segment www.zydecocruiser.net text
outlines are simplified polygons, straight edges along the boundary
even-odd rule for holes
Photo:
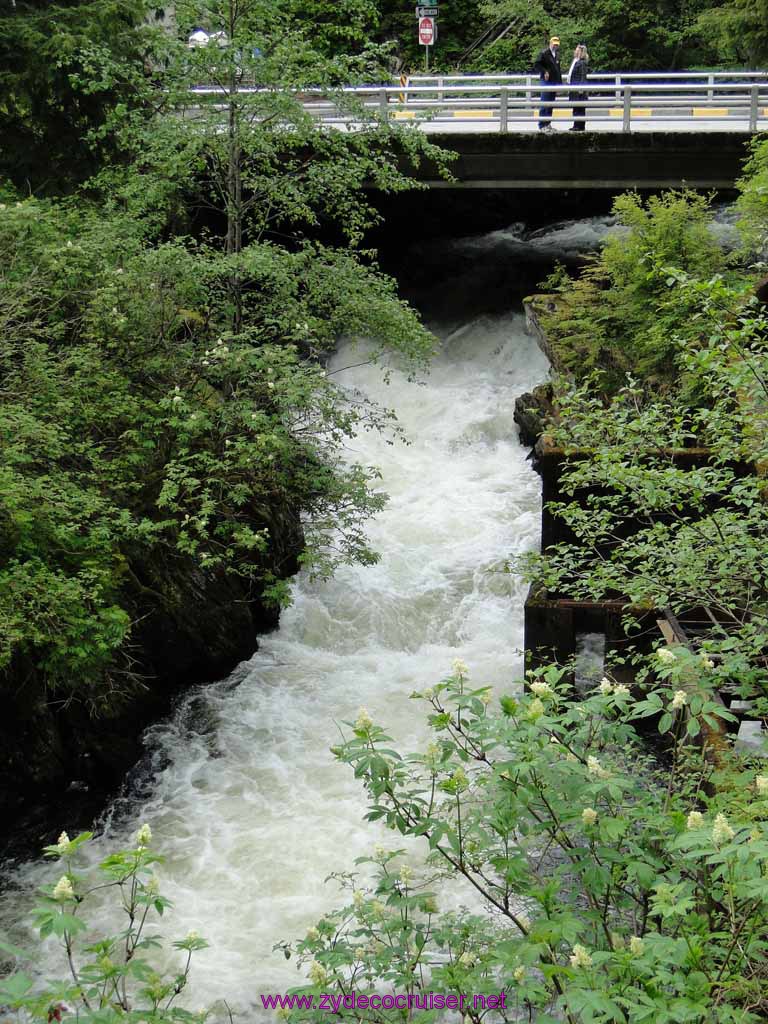
[[[262,1006],[266,1009],[294,1009],[317,1010],[336,1014],[341,1009],[406,1009],[412,1010],[453,1009],[462,1011],[466,1009],[506,1009],[506,993],[502,991],[496,994],[457,995],[428,992],[418,995],[411,994],[405,995],[348,993],[344,994],[322,993],[318,995],[297,995],[277,994],[261,995]]]

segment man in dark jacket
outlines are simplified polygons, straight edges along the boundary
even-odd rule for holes
[[[562,77],[559,59],[559,53],[560,41],[558,36],[552,36],[549,42],[549,46],[543,50],[534,64],[533,69],[539,76],[541,84],[550,86],[562,84]],[[553,131],[551,124],[552,110],[552,103],[556,95],[555,91],[541,90],[538,129],[549,133]]]

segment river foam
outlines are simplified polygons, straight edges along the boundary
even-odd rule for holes
[[[120,844],[143,820],[151,823],[156,846],[168,857],[159,872],[162,890],[174,903],[162,931],[174,939],[193,929],[206,937],[212,947],[196,957],[188,1005],[203,1005],[222,997],[239,1006],[252,1005],[260,992],[281,991],[300,982],[293,963],[271,949],[279,940],[296,938],[339,900],[337,887],[323,882],[332,871],[354,870],[354,860],[381,840],[381,833],[362,821],[366,796],[347,768],[335,762],[328,749],[338,738],[338,722],[353,719],[362,704],[410,750],[423,736],[409,693],[446,675],[455,656],[465,659],[476,682],[505,690],[519,673],[524,586],[516,577],[493,571],[505,554],[530,549],[538,542],[540,514],[539,482],[518,440],[512,414],[515,397],[546,377],[546,361],[524,330],[523,316],[515,314],[440,329],[444,345],[427,378],[417,384],[395,370],[388,386],[375,366],[343,367],[358,360],[348,345],[340,350],[332,367],[343,384],[395,409],[410,442],[390,444],[370,431],[356,437],[350,459],[380,466],[390,503],[371,525],[370,535],[382,558],[374,567],[346,566],[329,582],[313,583],[303,574],[294,583],[292,606],[283,613],[279,629],[261,639],[260,650],[227,681],[191,693],[174,717],[150,729],[146,741],[158,768],[143,799],[120,804],[93,851],[100,855]],[[41,881],[41,867],[31,865],[19,873],[26,885]],[[100,924],[114,924],[105,906]]]

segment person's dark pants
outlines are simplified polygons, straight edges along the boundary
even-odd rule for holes
[[[569,101],[572,105],[573,123],[572,131],[585,131],[585,127],[586,107],[576,105],[580,103],[584,104],[587,97],[584,93],[571,93],[569,96]]]
[[[539,130],[551,124],[553,105],[552,104],[556,96],[556,92],[542,91],[540,97],[539,120],[538,124]],[[546,102],[551,105],[545,107]]]

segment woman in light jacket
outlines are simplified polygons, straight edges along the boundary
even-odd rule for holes
[[[568,82],[570,86],[583,84],[587,82],[589,57],[586,45],[581,42],[575,49],[568,76]],[[578,90],[569,92],[569,101],[572,105],[574,122],[571,131],[585,131],[585,124],[586,109],[584,105],[588,98],[588,93],[584,90]]]

